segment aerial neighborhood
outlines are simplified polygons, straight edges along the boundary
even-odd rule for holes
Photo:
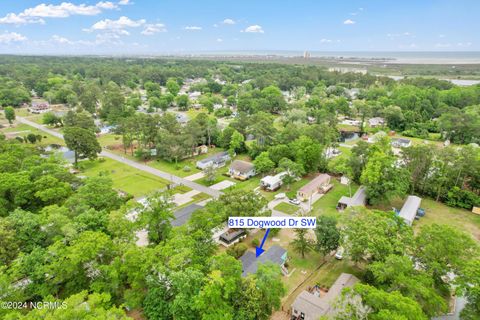
[[[13,14],[14,8],[27,5],[19,2],[0,15],[0,27],[15,26],[16,32],[0,29],[0,319],[15,320],[45,319],[226,320],[419,320],[480,319],[480,65],[474,52],[456,57],[452,51],[435,63],[424,63],[426,52],[412,62],[404,62],[414,53],[377,53],[371,57],[364,52],[321,55],[315,51],[247,53],[244,40],[270,47],[266,37],[289,37],[248,21],[255,18],[240,9],[242,17],[188,25],[180,18],[167,26],[157,18],[133,18],[136,9],[148,7],[137,1],[39,4]],[[181,11],[202,21],[225,6],[218,1],[182,4],[148,1],[151,13]],[[39,33],[53,21],[74,21],[88,40],[63,39],[60,24],[50,40],[22,39],[20,31],[38,28]],[[371,10],[359,8],[348,13],[340,27],[358,29]],[[302,12],[307,23],[322,8],[302,0],[285,6]],[[320,45],[331,50],[347,45],[345,41],[306,33]],[[302,221],[309,218],[315,225],[244,225],[243,221]],[[420,33],[382,29],[391,41],[420,38]],[[266,11],[264,2],[247,4],[258,9],[258,14],[276,16],[281,8]],[[153,46],[171,46],[177,49],[160,56],[143,39]],[[243,50],[226,53],[219,49],[234,43]],[[33,55],[26,45],[45,50],[45,55]],[[402,2],[384,12],[411,8]],[[465,39],[460,46],[451,41],[450,49],[467,47]],[[469,22],[453,16],[449,24]],[[217,32],[219,36],[204,38],[205,32]],[[58,50],[66,55],[50,55],[48,50]],[[192,45],[203,53],[190,53]],[[118,47],[116,54],[105,54]],[[454,62],[443,62],[452,55]],[[93,55],[81,53],[92,49]],[[303,33],[294,38],[302,41]]]

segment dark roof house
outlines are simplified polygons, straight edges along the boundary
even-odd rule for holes
[[[342,273],[324,296],[320,297],[307,291],[303,291],[300,293],[292,304],[292,315],[291,319],[316,320],[326,315],[332,315],[335,310],[333,305],[335,301],[345,287],[351,287],[359,281],[355,276],[346,273]]]
[[[255,253],[248,251],[239,259],[242,263],[242,276],[244,277],[250,274],[256,273],[259,265],[267,262],[271,262],[277,264],[281,267],[283,267],[286,261],[287,257],[287,251],[283,248],[277,245],[274,245],[267,250],[261,255],[257,258]]]
[[[356,206],[365,205],[367,197],[366,190],[364,186],[360,186],[359,188],[354,195],[350,198],[351,197],[342,196],[340,199],[337,204],[337,209],[343,210],[350,206]]]

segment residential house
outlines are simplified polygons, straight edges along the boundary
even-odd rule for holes
[[[274,176],[265,176],[265,177],[261,179],[260,184],[261,188],[262,188],[269,191],[275,191],[279,189],[283,183],[283,178],[289,173],[285,172],[282,172]]]
[[[196,167],[199,169],[203,170],[208,167],[213,166],[214,168],[223,167],[226,163],[228,161],[231,159],[229,153],[225,151],[226,152],[221,152],[211,156],[203,159],[196,162]]]
[[[48,102],[37,102],[33,101],[28,109],[29,112],[36,114],[40,114],[45,113],[51,111],[51,110],[50,106]]]
[[[411,226],[417,214],[418,209],[420,208],[421,202],[421,198],[417,196],[410,195],[408,197],[399,213],[399,216],[404,219],[405,223]]]
[[[182,125],[186,124],[189,120],[189,119],[186,115],[179,113],[178,112],[175,116],[178,123],[182,124]]]
[[[383,131],[379,131],[373,135],[369,137],[368,136],[367,142],[370,143],[375,143],[379,141],[383,138],[387,136],[387,133]]]
[[[325,193],[329,191],[333,186],[330,182],[332,178],[327,174],[320,174],[315,178],[298,190],[297,196],[300,200],[304,201],[308,199],[313,195],[317,193]]]
[[[398,139],[393,139],[391,140],[391,144],[393,147],[398,148],[410,147],[412,143],[411,140],[403,138],[396,138]]]
[[[341,152],[339,149],[332,147],[327,147],[324,152],[326,159],[330,159],[338,156],[342,153]]]
[[[229,229],[222,233],[219,237],[219,242],[226,247],[228,247],[238,242],[247,237],[247,232],[243,229]]]
[[[246,180],[256,175],[255,168],[253,164],[253,163],[248,162],[240,160],[236,160],[234,161],[233,161],[229,169],[229,175],[233,178],[240,180]]]
[[[359,188],[354,195],[350,198],[351,197],[342,196],[338,202],[337,205],[337,209],[339,210],[343,210],[350,206],[364,206],[366,203],[367,198],[366,189],[364,186],[360,186]]]
[[[297,297],[291,305],[291,320],[315,320],[319,319],[323,316],[330,316],[334,314],[335,310],[334,304],[341,294],[343,289],[347,287],[353,287],[359,280],[353,275],[345,273],[342,273],[328,291],[327,293],[322,296],[320,292],[316,291],[312,292],[304,290]]]
[[[253,274],[257,272],[259,265],[264,263],[269,262],[276,264],[280,266],[283,274],[288,274],[287,270],[285,267],[285,263],[287,259],[287,251],[283,248],[277,245],[274,245],[267,250],[257,258],[255,253],[251,251],[247,251],[240,259],[242,263],[242,276],[245,277],[249,274]]]
[[[385,119],[380,117],[373,117],[375,118],[370,118],[368,121],[370,127],[374,128],[376,127],[380,127],[384,125],[385,123]]]

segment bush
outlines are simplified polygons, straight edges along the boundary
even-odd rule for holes
[[[183,167],[183,171],[186,172],[190,172],[191,171],[191,167],[187,165]]]
[[[247,250],[248,248],[246,247],[248,246],[243,243],[239,243],[232,246],[227,249],[227,253],[237,259],[243,255]]]
[[[272,237],[278,235],[278,233],[279,233],[281,229],[279,228],[271,228],[270,230],[270,234]]]
[[[448,193],[446,199],[446,204],[453,207],[458,207],[466,209],[471,210],[473,206],[480,206],[480,196],[479,196],[472,192],[467,190],[463,190],[458,187],[453,187]]]
[[[251,243],[253,247],[255,247],[259,246],[260,242],[259,240],[260,239],[254,238]]]

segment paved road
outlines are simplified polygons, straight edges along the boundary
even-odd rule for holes
[[[145,172],[147,172],[176,184],[181,184],[189,187],[193,189],[207,194],[217,199],[222,193],[221,191],[212,189],[208,187],[199,184],[159,170],[123,157],[105,150],[100,153],[100,156],[106,157],[122,163]],[[28,125],[43,131],[51,135],[63,140],[63,135],[60,133],[51,129],[44,127],[44,126],[21,117],[16,116],[16,120],[20,122]]]

